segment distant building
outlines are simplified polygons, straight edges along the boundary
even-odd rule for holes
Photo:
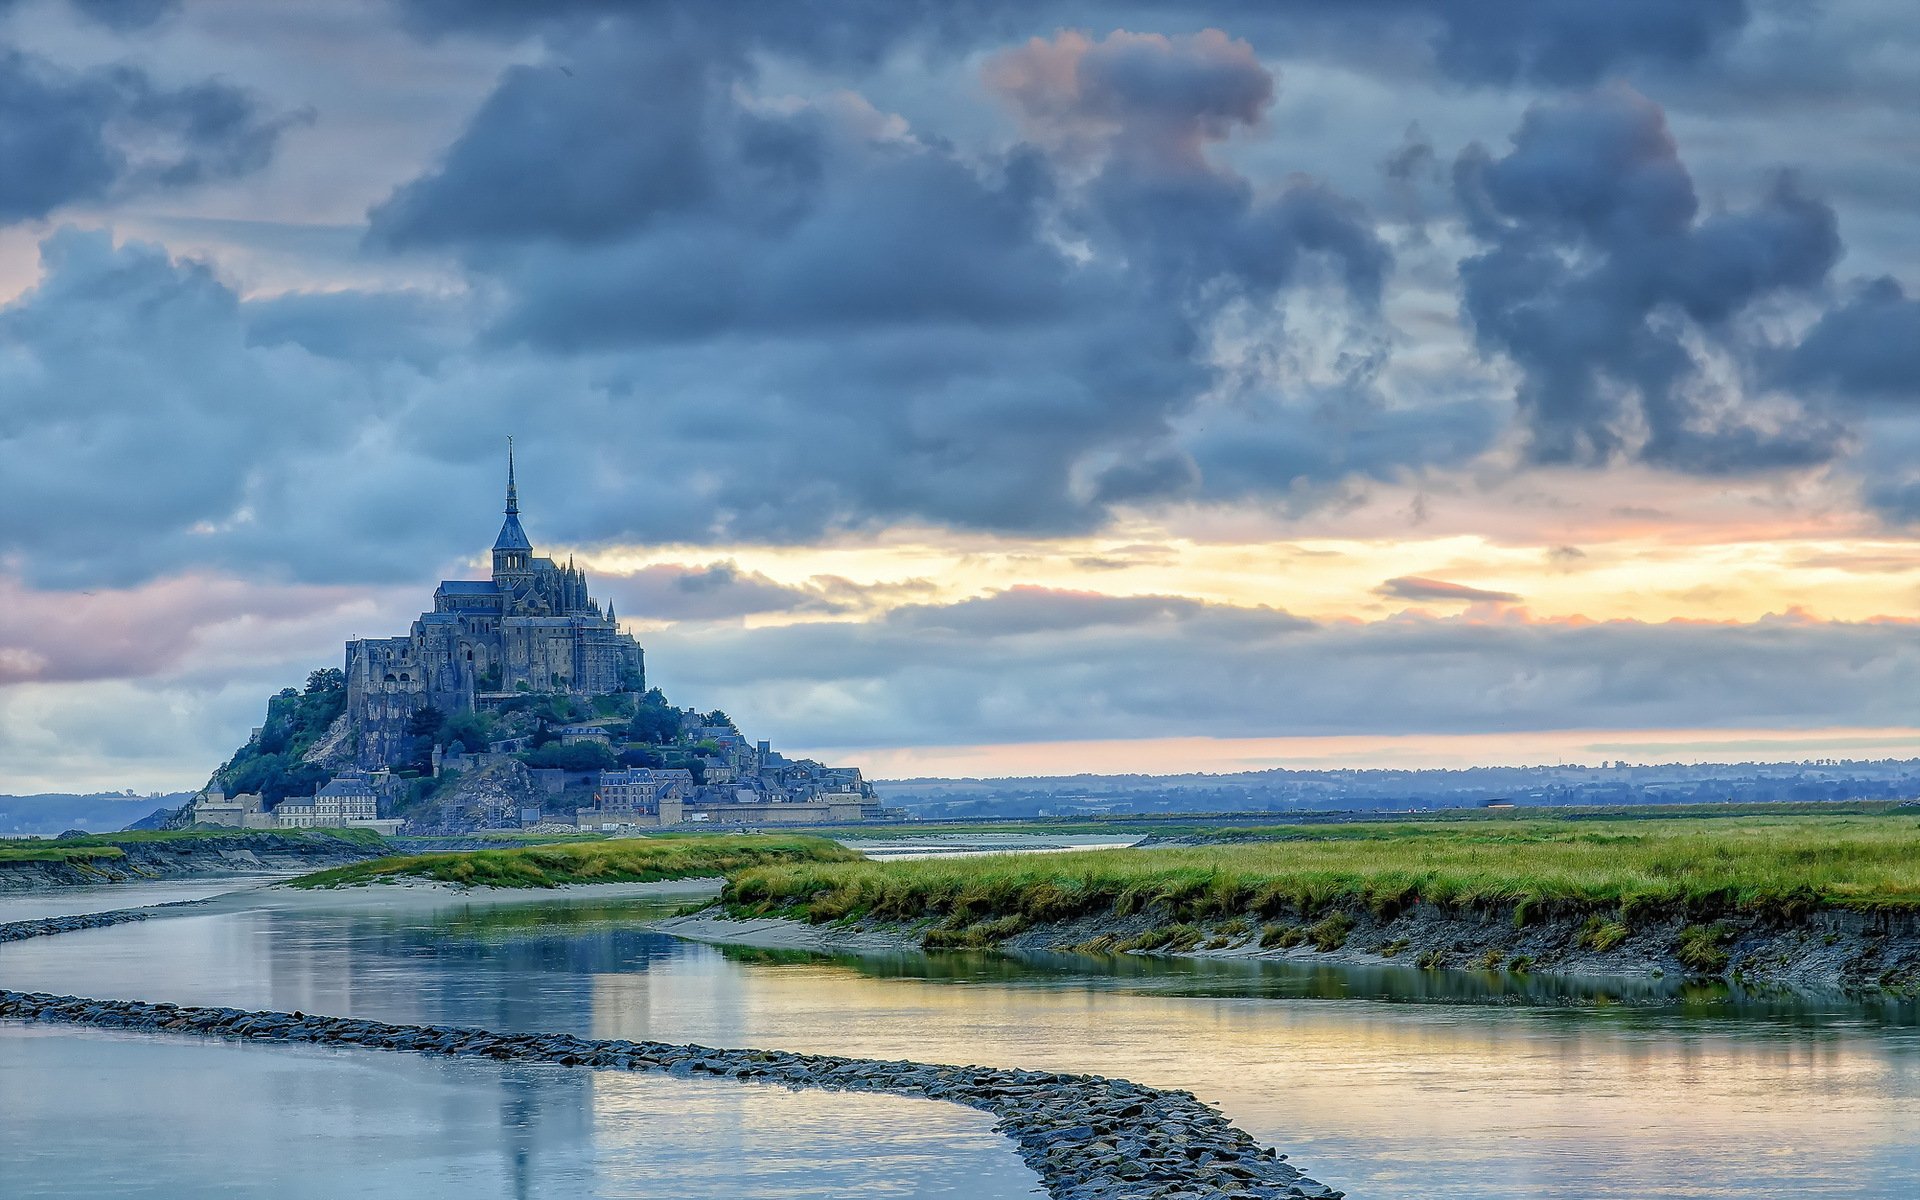
[[[349,772],[340,775],[318,789],[312,798],[290,798],[277,805],[272,814],[276,824],[284,828],[372,828],[389,835],[398,831],[401,820],[381,820],[378,815],[378,796],[372,781],[364,774]]]
[[[264,829],[276,827],[277,823],[273,817],[264,811],[263,797],[258,793],[245,793],[228,797],[218,790],[209,790],[195,797],[192,807],[192,820],[194,824],[248,829]]]

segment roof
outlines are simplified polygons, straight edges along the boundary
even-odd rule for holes
[[[491,580],[478,581],[466,580],[441,581],[438,588],[439,592],[450,595],[465,595],[492,594],[498,591],[497,585]]]
[[[517,514],[510,513],[506,517],[493,548],[495,551],[506,550],[531,551],[532,546],[519,521]]]
[[[317,791],[316,795],[336,796],[372,794],[373,790],[370,783],[365,779],[339,775]]]

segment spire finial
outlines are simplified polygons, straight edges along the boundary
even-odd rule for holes
[[[511,435],[507,438],[509,445],[509,475],[506,494],[506,503],[505,512],[509,515],[517,515],[518,511],[514,466],[514,454],[513,439]]]

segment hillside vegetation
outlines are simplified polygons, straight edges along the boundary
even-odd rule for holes
[[[309,794],[332,777],[333,771],[322,763],[305,761],[308,755],[344,713],[347,694],[343,674],[338,668],[312,672],[303,691],[287,687],[269,699],[267,714],[259,731],[215,772],[209,784],[231,795],[256,792],[262,794],[269,808],[289,796]]]
[[[750,869],[731,877],[722,899],[735,916],[783,915],[818,923],[856,917],[911,923],[927,921],[927,945],[992,945],[1031,927],[1106,913],[1122,917],[1151,912],[1170,922],[1307,918],[1348,907],[1384,918],[1422,903],[1454,909],[1511,910],[1515,925],[1546,915],[1673,913],[1697,920],[1733,913],[1795,915],[1821,908],[1920,910],[1920,820],[1911,815],[1742,816],[1728,819],[1431,821],[1309,826],[1266,830],[1269,840],[1194,846],[879,862],[782,864]]]
[[[860,855],[824,838],[758,835],[754,836],[692,836],[620,839],[390,857],[323,871],[290,881],[290,887],[327,888],[417,879],[462,885],[519,888],[550,888],[568,884],[642,882],[724,876],[745,869],[778,865],[825,864],[859,861]]]

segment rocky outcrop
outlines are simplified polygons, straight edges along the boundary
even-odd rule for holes
[[[321,766],[336,772],[353,767],[354,757],[350,722],[343,712],[328,727],[324,734],[311,745],[300,757],[300,762]]]

